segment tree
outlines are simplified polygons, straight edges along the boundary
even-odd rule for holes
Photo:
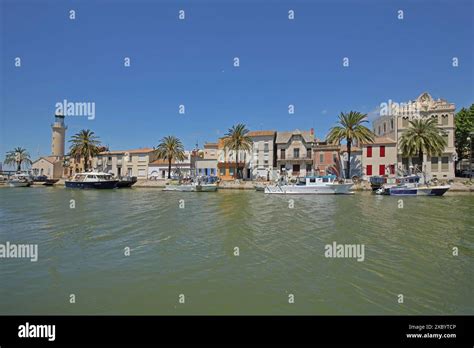
[[[12,164],[16,165],[17,171],[20,172],[23,164],[31,165],[32,163],[30,156],[26,149],[25,149],[21,147],[16,147],[16,148],[8,152],[7,152],[4,163],[8,165]]]
[[[244,124],[239,124],[232,126],[225,135],[224,142],[224,148],[235,152],[236,156],[234,178],[237,178],[239,155],[240,150],[242,150],[250,152],[252,149],[252,145],[253,141],[251,139],[248,135],[249,131]]]
[[[463,108],[455,115],[455,143],[456,151],[458,156],[458,160],[468,158],[470,149],[469,150],[470,143],[467,139],[472,131],[474,133],[474,104],[472,104],[469,109]]]
[[[350,111],[349,113],[341,113],[339,116],[338,125],[331,128],[326,138],[328,143],[336,144],[340,144],[342,140],[346,140],[348,157],[346,171],[346,178],[350,178],[351,149],[353,142],[362,143],[373,143],[375,135],[372,131],[363,124],[368,122],[366,114],[354,111]]]
[[[158,159],[168,160],[168,179],[172,178],[171,177],[171,164],[174,159],[181,160],[179,161],[185,160],[184,147],[180,140],[176,137],[172,136],[165,136],[160,142],[155,151]]]
[[[404,131],[400,139],[399,146],[403,156],[410,159],[418,154],[423,169],[423,155],[424,153],[430,156],[443,154],[442,153],[447,145],[446,141],[442,135],[443,133],[437,126],[437,119],[431,118],[427,119],[415,119],[409,122],[408,130]]]
[[[84,159],[84,171],[87,171],[89,167],[89,161],[92,157],[97,155],[101,150],[100,146],[100,142],[98,138],[93,131],[88,129],[86,130],[82,130],[76,134],[72,136],[70,149],[70,155],[80,159]]]

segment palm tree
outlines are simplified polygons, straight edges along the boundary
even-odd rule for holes
[[[100,142],[98,138],[93,131],[89,130],[90,129],[85,130],[83,129],[78,133],[72,136],[70,149],[70,155],[80,159],[83,158],[84,160],[84,171],[87,171],[89,167],[89,160],[100,152]]]
[[[234,177],[236,180],[237,176],[239,155],[240,150],[249,151],[249,153],[252,149],[252,142],[251,138],[247,135],[249,131],[244,124],[239,124],[232,126],[225,135],[223,144],[225,149],[228,150],[234,151],[236,154]]]
[[[5,164],[15,164],[17,168],[17,171],[20,172],[21,170],[22,164],[25,164],[30,165],[32,162],[30,158],[30,156],[26,149],[25,149],[21,147],[16,147],[16,148],[8,152],[7,153],[5,159]]]
[[[429,156],[441,154],[447,145],[447,141],[443,137],[441,132],[437,127],[437,119],[430,118],[425,120],[421,119],[415,119],[409,122],[409,128],[401,135],[399,146],[403,156],[409,158],[410,163],[413,156],[418,155],[423,168],[423,154],[425,153]]]
[[[177,137],[173,136],[165,136],[160,142],[156,150],[155,151],[157,155],[158,159],[168,160],[168,179],[172,178],[171,177],[171,164],[174,159],[180,160],[181,161],[185,159],[184,148],[183,144],[181,142]]]
[[[331,128],[326,138],[328,143],[336,144],[340,144],[342,140],[346,139],[347,146],[348,158],[346,170],[346,178],[350,178],[351,148],[351,147],[354,142],[361,143],[373,143],[375,135],[370,129],[362,124],[368,122],[367,115],[359,112],[351,111],[348,113],[340,113],[339,118],[338,125]]]

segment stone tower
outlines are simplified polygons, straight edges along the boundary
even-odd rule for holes
[[[52,156],[59,158],[64,157],[65,151],[65,135],[67,127],[64,122],[65,116],[61,115],[55,115],[55,121],[52,125],[52,152],[51,150]]]

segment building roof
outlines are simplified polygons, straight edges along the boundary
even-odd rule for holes
[[[98,154],[103,155],[116,155],[128,153],[130,154],[143,153],[148,153],[154,151],[154,149],[152,148],[141,148],[139,149],[123,150],[107,151],[101,152]]]
[[[394,140],[388,137],[375,137],[373,143],[363,143],[362,146],[369,146],[373,144],[394,144],[398,143]]]
[[[205,143],[204,146],[204,148],[216,148],[218,147],[218,143]]]
[[[314,142],[314,135],[315,134],[310,131],[301,131],[297,129],[298,130],[286,132],[277,132],[276,141],[274,142],[279,143],[288,143],[293,135],[301,135],[306,142]]]
[[[361,148],[357,146],[351,146],[351,152],[354,152],[361,151]],[[341,145],[340,146],[340,151],[342,152],[346,152],[347,150],[347,145],[343,144]]]
[[[251,131],[246,135],[251,137],[262,136],[273,136],[275,133],[275,131],[271,130],[262,130],[258,131]]]
[[[44,156],[39,158],[32,163],[33,164],[43,159],[52,164],[53,164],[57,162],[61,161],[61,159],[57,159],[57,157],[55,156]]]

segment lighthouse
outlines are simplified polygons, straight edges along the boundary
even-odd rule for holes
[[[65,135],[67,127],[64,122],[65,116],[56,114],[55,117],[55,122],[51,125],[52,129],[52,141],[51,154],[58,159],[63,158],[65,153]]]

